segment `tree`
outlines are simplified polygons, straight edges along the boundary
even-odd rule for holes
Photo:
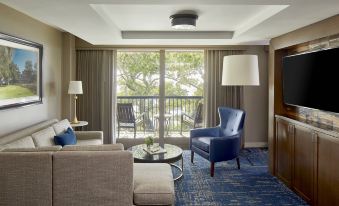
[[[10,80],[11,73],[10,70],[10,65],[12,61],[13,51],[13,49],[9,47],[7,47],[1,46],[0,49],[0,84],[6,83],[4,84],[9,84]]]
[[[21,74],[19,69],[17,65],[12,62],[11,62],[9,66],[10,74],[10,79],[13,84],[18,83],[19,79],[20,81],[20,76]]]
[[[27,60],[25,63],[25,68],[22,73],[22,81],[27,84],[33,83],[34,80],[33,75],[33,65],[31,60]]]
[[[159,92],[159,79],[160,56],[159,52],[118,52],[118,84],[119,86],[118,95],[125,96],[145,96],[154,95],[158,96]],[[171,95],[180,96],[186,96],[197,95],[202,96],[203,92],[203,62],[204,56],[203,52],[198,51],[182,52],[173,52],[171,51],[166,53],[165,91],[167,96]]]

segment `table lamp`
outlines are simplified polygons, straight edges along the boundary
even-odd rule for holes
[[[72,95],[73,93],[74,97],[74,118],[72,122],[74,124],[78,124],[79,122],[77,118],[76,111],[76,104],[77,98],[78,100],[77,94],[83,94],[82,83],[82,81],[70,81],[69,83],[68,94]]]

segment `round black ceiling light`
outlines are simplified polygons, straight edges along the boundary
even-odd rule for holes
[[[196,28],[196,20],[198,19],[198,15],[192,14],[175,14],[170,16],[172,28],[176,29],[180,29],[187,30]]]

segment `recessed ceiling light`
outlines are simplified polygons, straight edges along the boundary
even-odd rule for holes
[[[175,14],[170,16],[172,27],[172,28],[177,29],[188,30],[197,28],[196,27],[196,20],[198,19],[198,15],[192,14]]]

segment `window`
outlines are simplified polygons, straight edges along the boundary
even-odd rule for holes
[[[122,50],[117,52],[117,64],[118,68],[117,73],[117,104],[128,103],[132,104],[135,118],[135,122],[131,121],[130,123],[119,121],[118,117],[116,127],[119,132],[119,138],[142,138],[149,135],[153,136],[172,137],[188,137],[190,128],[200,125],[193,125],[197,109],[203,98],[204,52],[199,50],[187,51],[176,50],[138,51],[129,51]],[[164,106],[163,112],[164,119],[161,123],[159,117],[161,102]],[[163,131],[159,131],[159,124],[163,124]],[[163,93],[161,89],[162,85],[165,87]],[[183,120],[182,115],[185,115]]]

